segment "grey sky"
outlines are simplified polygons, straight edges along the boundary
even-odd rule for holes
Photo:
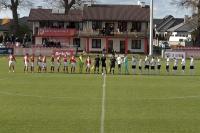
[[[161,18],[165,17],[165,16],[170,14],[176,17],[182,17],[187,14],[188,15],[190,15],[190,10],[188,9],[177,8],[174,4],[174,6],[170,4],[170,1],[172,0],[154,0],[154,17],[157,18]],[[99,2],[97,3],[116,4],[137,4],[137,1],[139,0],[98,0]],[[5,10],[1,10],[0,14],[0,18],[5,17],[12,17],[11,12],[4,9]],[[20,10],[20,16],[27,16],[29,15],[29,11],[25,10],[21,9],[23,10]],[[37,3],[39,3],[34,5],[36,6],[40,5],[44,5],[45,4],[41,3],[41,0],[34,0],[36,4]],[[140,1],[145,1],[148,5],[150,2],[150,0],[142,0]]]

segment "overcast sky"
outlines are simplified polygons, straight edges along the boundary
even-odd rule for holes
[[[184,17],[184,15],[189,15],[191,14],[189,9],[177,8],[174,4],[174,6],[170,4],[170,1],[172,0],[154,0],[154,18],[162,18],[166,16],[167,15],[172,15],[176,17]],[[96,0],[100,2],[97,3],[115,4],[137,4],[137,1],[139,0]],[[5,9],[0,11],[0,18],[7,17],[12,17],[11,12]],[[20,17],[24,16],[28,16],[29,15],[29,11],[21,9],[20,12]],[[45,4],[40,2],[42,1],[40,0],[34,0],[36,4],[35,3],[35,7],[39,5],[41,5],[45,6]],[[148,5],[150,2],[150,0],[140,0],[146,2]]]

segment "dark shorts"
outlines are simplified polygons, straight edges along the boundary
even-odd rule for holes
[[[106,64],[102,64],[102,67],[106,67]]]
[[[95,68],[99,68],[99,64],[95,64]]]
[[[169,70],[169,66],[167,64],[166,69],[167,70]]]
[[[136,66],[134,65],[132,65],[132,69],[136,69]]]
[[[194,66],[190,66],[190,69],[194,69]]]
[[[149,65],[145,65],[145,69],[149,69]]]
[[[155,66],[151,66],[151,70],[155,70]]]
[[[118,64],[118,68],[121,68],[121,64]]]
[[[139,66],[139,70],[142,70],[142,68],[143,67]]]
[[[184,66],[182,66],[182,70],[185,70],[186,67]]]
[[[159,71],[161,69],[161,65],[158,65],[157,68]]]
[[[179,68],[177,66],[173,66],[173,70],[177,70]]]
[[[111,64],[111,68],[115,68],[115,64]]]

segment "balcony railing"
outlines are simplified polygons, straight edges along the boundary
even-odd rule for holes
[[[140,37],[145,37],[147,36],[147,32],[116,32],[102,33],[103,32],[96,30],[98,31],[94,31],[90,30],[92,31],[79,31],[78,34],[80,37],[100,37],[104,36],[117,37],[137,37],[135,38]]]

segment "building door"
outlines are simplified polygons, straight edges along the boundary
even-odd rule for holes
[[[120,53],[123,54],[125,53],[125,42],[126,41],[122,40],[120,42]]]
[[[112,53],[113,49],[113,40],[108,40],[108,53]]]

